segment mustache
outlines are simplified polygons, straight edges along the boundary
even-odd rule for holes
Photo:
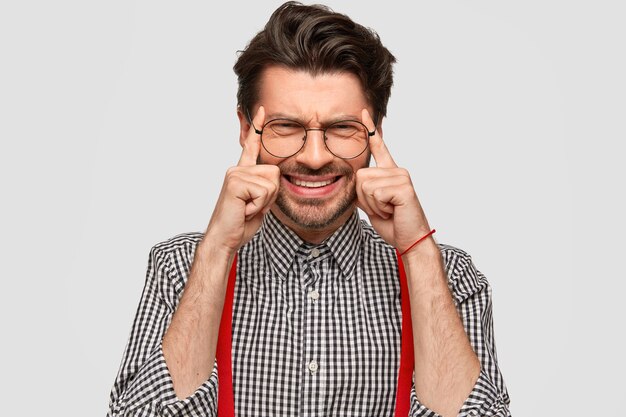
[[[343,176],[351,177],[353,173],[351,166],[342,166],[334,164],[328,164],[318,169],[314,169],[298,164],[288,164],[282,163],[278,165],[281,175],[285,175],[287,176],[297,174],[309,176],[324,176],[328,175]]]

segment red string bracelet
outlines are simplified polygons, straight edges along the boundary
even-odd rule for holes
[[[399,255],[402,256],[405,254],[415,246],[422,241],[430,236],[436,232],[436,229],[432,229],[431,231],[416,241],[409,247],[403,252]]]

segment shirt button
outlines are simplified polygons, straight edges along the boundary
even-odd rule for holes
[[[320,295],[319,291],[315,290],[313,290],[308,293],[309,298],[311,298],[313,300],[318,300],[320,296]]]
[[[311,256],[315,258],[317,258],[320,254],[320,253],[319,249],[315,248],[314,247],[311,251]]]
[[[311,372],[311,373],[315,373],[319,368],[317,361],[313,360],[309,363],[308,368]]]

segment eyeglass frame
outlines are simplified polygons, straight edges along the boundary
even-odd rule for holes
[[[308,137],[308,131],[322,131],[323,133],[324,144],[327,150],[335,157],[345,160],[349,160],[357,158],[365,152],[369,146],[369,138],[376,134],[376,126],[373,131],[369,131],[366,125],[360,121],[354,120],[341,120],[334,122],[323,128],[308,128],[303,124],[296,120],[285,118],[279,118],[273,119],[265,123],[260,130],[255,127],[252,119],[248,111],[246,111],[248,119],[256,134],[260,135],[261,144],[266,151],[267,152],[274,157],[282,159],[289,158],[299,153],[305,147]],[[287,156],[277,156],[268,150],[263,140],[263,131],[265,127],[276,120],[284,120],[296,123],[302,127],[305,132],[305,136],[301,147],[295,152]],[[336,124],[342,123],[343,122],[350,122],[357,123],[363,126],[368,135],[366,145],[360,153],[351,157],[342,157],[336,154],[328,147],[327,143],[326,130],[330,127]]]

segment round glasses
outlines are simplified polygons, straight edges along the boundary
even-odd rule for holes
[[[262,145],[267,152],[276,158],[288,158],[298,153],[305,145],[308,131],[322,131],[325,145],[329,152],[342,159],[352,159],[358,157],[368,148],[369,138],[375,134],[375,130],[370,132],[363,123],[352,120],[348,120],[335,122],[324,128],[307,128],[297,121],[286,119],[275,119],[268,122],[259,130],[253,125],[255,132],[260,135]]]

